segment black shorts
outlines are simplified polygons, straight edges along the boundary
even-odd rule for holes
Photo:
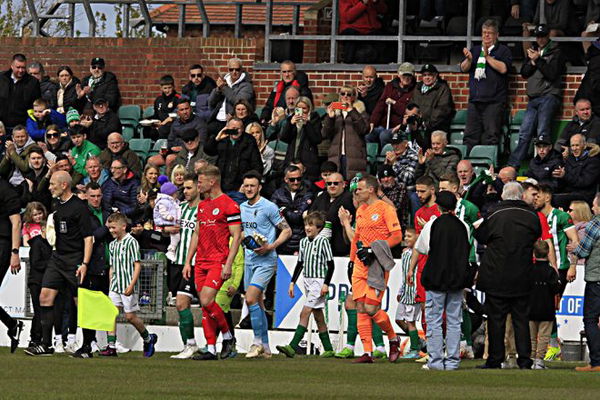
[[[48,288],[57,290],[66,289],[75,297],[77,296],[78,281],[76,274],[77,269],[83,260],[83,254],[79,253],[64,255],[60,255],[55,252],[53,252],[48,262],[47,267],[42,280],[42,288]]]
[[[193,298],[198,296],[196,288],[194,281],[194,273],[193,266],[190,279],[185,279],[182,274],[183,266],[179,265],[173,264],[173,270],[176,270],[178,266],[179,273],[177,274],[177,278],[179,282],[177,286],[177,295],[184,295]]]
[[[84,280],[79,287],[95,291],[100,291],[107,295],[109,291],[109,283],[108,272],[104,275],[86,274]]]

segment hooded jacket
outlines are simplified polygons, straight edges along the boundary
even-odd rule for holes
[[[532,286],[533,246],[541,235],[541,227],[538,215],[523,200],[507,200],[500,203],[474,232],[475,239],[486,246],[479,270],[477,289],[497,297],[519,297],[529,295]]]
[[[445,80],[438,78],[434,84],[426,93],[422,93],[423,82],[417,83],[412,98],[412,102],[418,105],[419,109],[428,132],[436,130],[442,130],[449,133],[450,124],[455,113],[455,106],[450,88]]]
[[[561,97],[562,93],[562,75],[565,71],[565,62],[558,44],[551,40],[542,50],[541,55],[536,61],[534,66],[528,59],[521,67],[521,74],[523,78],[527,79],[527,94],[530,99],[550,95]]]
[[[224,79],[228,83],[220,88],[217,87],[213,89],[209,97],[208,103],[210,108],[212,111],[209,120],[216,120],[224,102],[225,104],[225,114],[229,114],[234,115],[234,106],[237,101],[242,100],[247,100],[254,108],[255,102],[255,94],[250,75],[246,72],[242,72],[241,76],[236,82],[232,82],[230,74],[225,75]]]
[[[121,182],[117,181],[112,177],[105,182],[102,186],[103,197],[102,200],[102,209],[108,212],[112,212],[112,208],[117,208],[119,212],[129,217],[134,213],[137,203],[137,189],[140,184],[138,180],[134,177],[132,172],[128,171],[125,179]]]
[[[50,110],[50,114],[46,116],[41,120],[37,120],[34,115],[34,110],[30,109],[28,112],[28,118],[26,122],[26,126],[27,132],[31,138],[35,141],[43,141],[47,127],[53,124],[57,125],[61,130],[66,129],[67,125],[65,116],[53,109]]]
[[[261,121],[270,121],[273,109],[276,107],[280,107],[287,109],[284,93],[289,86],[295,86],[299,91],[301,96],[308,97],[312,103],[313,99],[312,92],[309,87],[309,81],[307,75],[302,71],[296,71],[295,79],[288,83],[287,83],[282,80],[276,81],[273,90],[270,94],[260,116]]]
[[[383,79],[378,76],[374,81],[371,87],[367,88],[367,93],[363,97],[360,93],[358,96],[358,100],[362,101],[365,105],[366,112],[370,116],[373,112],[377,103],[383,92],[385,87],[385,83]]]
[[[88,101],[91,105],[97,98],[103,98],[107,100],[111,110],[118,110],[121,104],[121,94],[118,85],[118,81],[114,73],[105,71],[99,81],[94,84],[91,91],[87,96]],[[81,87],[90,86],[91,74],[82,79]]]
[[[41,97],[40,83],[36,78],[26,73],[21,80],[14,83],[12,77],[12,70],[10,69],[0,74],[0,119],[6,127],[13,127],[20,124],[25,124],[28,117],[27,111],[33,107],[33,102],[37,99]]]
[[[386,128],[387,118],[387,112],[388,106],[385,99],[390,98],[396,101],[391,107],[390,122],[390,128],[391,128],[402,123],[406,107],[412,98],[415,86],[414,78],[412,84],[405,88],[400,86],[400,78],[396,77],[386,85],[383,92],[376,105],[370,118],[370,123],[374,124],[375,127],[381,126]]]
[[[190,81],[182,88],[182,94],[188,97],[191,102],[195,102],[195,114],[207,122],[210,117],[212,110],[209,108],[208,101],[211,91],[216,88],[216,82],[210,76],[204,75],[203,78],[198,86],[194,85],[194,83]]]

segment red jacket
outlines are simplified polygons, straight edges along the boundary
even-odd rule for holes
[[[383,14],[387,12],[387,6],[383,0],[369,0],[368,4],[366,4],[361,0],[341,0],[339,4],[340,10],[340,32],[342,32],[346,29],[353,29],[357,31],[361,34],[368,34],[381,28],[381,24],[377,17],[378,14]]]
[[[370,122],[374,124],[375,127],[380,126],[385,127],[387,120],[387,108],[386,99],[391,98],[397,102],[391,106],[390,121],[390,129],[402,123],[406,107],[411,101],[415,85],[415,80],[409,87],[403,88],[400,87],[400,80],[397,76],[391,82],[387,83],[382,94],[377,103],[371,115]]]

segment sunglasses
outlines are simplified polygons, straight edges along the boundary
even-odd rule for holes
[[[354,94],[350,92],[342,92],[341,91],[340,96],[343,96],[352,97]]]
[[[201,73],[199,74],[190,74],[190,77],[193,78],[201,78],[203,74]]]
[[[339,181],[332,181],[330,182],[326,182],[327,186],[337,186],[341,184],[343,182]]]
[[[61,135],[58,133],[49,133],[45,135],[47,136],[45,137],[50,138],[57,138]]]
[[[291,182],[299,182],[303,179],[300,177],[292,177],[287,179]]]
[[[230,73],[231,72],[235,71],[237,72],[241,71],[241,68],[229,68]]]
[[[183,141],[186,143],[190,143],[196,140],[197,139],[193,138],[191,139],[184,139]]]
[[[91,69],[96,69],[100,70],[104,69],[104,67],[99,65],[93,65],[92,64]]]

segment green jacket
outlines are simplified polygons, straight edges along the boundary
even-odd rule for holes
[[[100,148],[91,142],[85,139],[80,147],[73,147],[71,150],[71,156],[75,159],[75,163],[72,168],[77,172],[85,177],[87,175],[87,171],[85,170],[85,166],[87,159],[91,156],[98,156],[101,152]]]

